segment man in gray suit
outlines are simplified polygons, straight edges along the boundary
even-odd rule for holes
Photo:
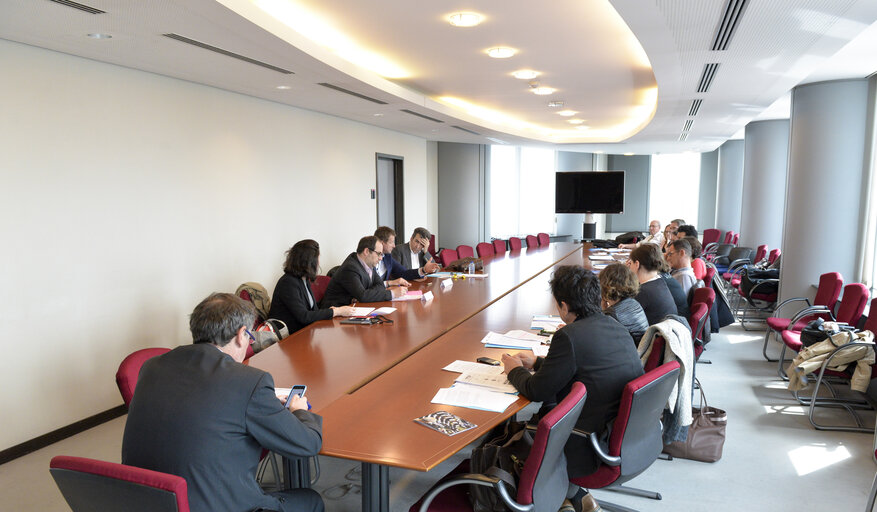
[[[423,227],[419,227],[414,230],[409,242],[397,245],[392,252],[392,257],[407,269],[421,269],[423,274],[429,274],[438,270],[440,266],[434,262],[432,257],[427,250],[431,235],[429,231]]]
[[[321,417],[308,412],[307,399],[297,396],[292,399],[288,411],[275,394],[273,379],[268,373],[242,364],[251,336],[248,330],[255,320],[255,310],[251,304],[234,295],[217,293],[209,296],[197,306],[189,319],[194,344],[182,346],[146,362],[142,367],[129,411],[123,439],[122,460],[124,464],[182,476],[187,482],[190,508],[194,512],[242,512],[263,509],[279,511],[324,511],[321,495],[310,489],[297,489],[269,494],[262,491],[255,479],[260,454],[263,447],[289,458],[315,456],[322,446]]]

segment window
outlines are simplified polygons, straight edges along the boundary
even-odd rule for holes
[[[554,232],[554,217],[555,151],[551,149],[494,145],[490,149],[490,167],[489,171],[490,195],[490,237],[501,238],[545,232],[549,233]]]
[[[697,153],[685,153],[666,155],[653,155],[651,161],[649,209],[649,220],[656,219],[660,221],[663,226],[675,219],[680,218],[693,225],[697,224],[698,215],[700,170],[701,155]]]

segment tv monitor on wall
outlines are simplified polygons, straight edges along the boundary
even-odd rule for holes
[[[621,214],[624,210],[624,193],[625,171],[609,171],[605,172],[556,172],[556,185],[555,208],[556,213],[588,213]]]

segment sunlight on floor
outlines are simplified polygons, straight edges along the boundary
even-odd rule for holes
[[[744,343],[761,340],[763,341],[763,334],[748,334],[744,333],[736,334],[729,334],[725,336],[730,344],[737,344]]]
[[[775,413],[790,415],[802,416],[806,414],[806,409],[799,405],[767,405],[763,407],[767,414],[777,414]]]
[[[808,446],[804,446],[791,450],[788,455],[798,475],[802,476],[828,467],[832,465],[850,458],[851,454],[845,446],[839,446],[830,448],[824,445],[812,445]]]

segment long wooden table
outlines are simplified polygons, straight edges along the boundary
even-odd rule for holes
[[[528,404],[523,397],[502,413],[434,405],[429,402],[438,389],[451,385],[456,375],[440,369],[455,359],[472,360],[483,354],[498,359],[504,350],[484,348],[480,341],[488,330],[503,332],[513,328],[528,328],[532,314],[555,312],[548,284],[552,269],[561,264],[582,264],[585,258],[580,244],[560,243],[484,260],[488,278],[457,280],[450,290],[441,290],[435,278],[418,286],[431,291],[437,296],[432,302],[392,302],[399,310],[390,316],[395,323],[366,326],[337,325],[338,319],[313,324],[250,359],[251,365],[271,372],[278,387],[301,383],[309,385],[309,398],[315,411],[324,417],[322,454],[363,461],[363,511],[388,511],[388,466],[428,471]],[[438,410],[447,410],[477,424],[478,428],[450,437],[415,424],[413,418]]]

